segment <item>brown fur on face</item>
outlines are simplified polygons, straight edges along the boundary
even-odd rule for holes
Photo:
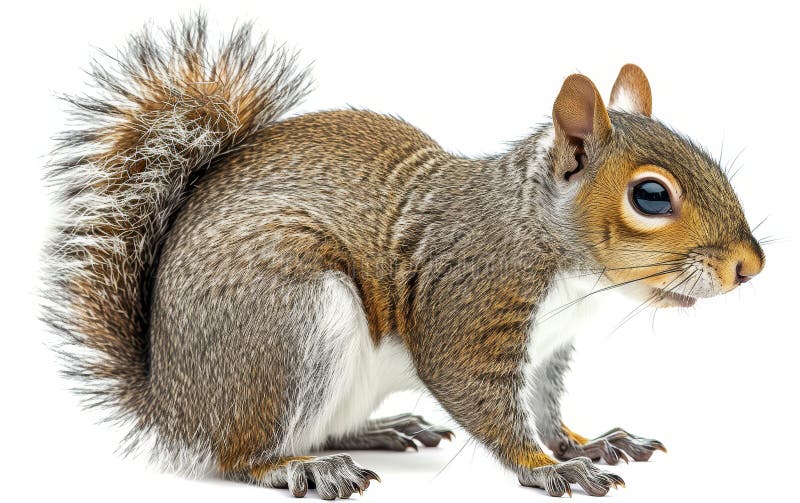
[[[587,263],[595,265],[611,283],[631,285],[628,290],[660,306],[691,305],[696,297],[708,297],[729,291],[761,271],[764,261],[763,252],[751,233],[738,200],[727,178],[718,165],[703,149],[651,117],[652,99],[647,78],[636,65],[624,65],[613,88],[610,113],[592,82],[584,76],[574,75],[567,78],[555,103],[553,113],[556,138],[554,149],[554,173],[566,185],[577,185],[575,226],[587,246]],[[633,187],[647,180],[657,181],[669,191],[672,210],[668,215],[647,215],[637,209],[632,199]]]
[[[629,283],[647,287],[641,291],[649,297],[657,289],[678,289],[688,296],[709,296],[730,291],[747,277],[757,274],[763,266],[763,252],[751,233],[738,200],[728,180],[716,162],[703,150],[657,121],[645,116],[611,111],[613,130],[602,165],[593,168],[591,182],[582,187],[576,199],[579,212],[579,227],[585,230],[585,237],[597,261],[605,270],[605,276],[614,283]],[[630,196],[632,186],[646,179],[656,179],[670,191],[673,213],[665,216],[644,216],[634,209]],[[662,306],[673,305],[675,298],[657,299]],[[708,276],[706,288],[691,287],[704,281],[700,276]]]

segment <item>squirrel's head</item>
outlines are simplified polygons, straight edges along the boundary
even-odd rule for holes
[[[625,65],[613,86],[608,110],[593,83],[583,75],[572,75],[566,79],[554,105],[553,118],[555,137],[553,152],[554,175],[574,197],[575,224],[591,255],[590,262],[600,267],[605,277],[613,283],[630,285],[636,296],[660,306],[690,306],[697,297],[708,297],[730,291],[759,273],[764,265],[764,253],[754,237],[730,182],[718,163],[690,140],[651,117],[652,101],[649,83],[641,69],[634,65]]]

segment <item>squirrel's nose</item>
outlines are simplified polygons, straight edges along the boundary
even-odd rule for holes
[[[756,240],[751,237],[748,241],[741,243],[734,248],[730,258],[733,269],[733,286],[745,283],[761,272],[764,266],[764,254],[762,249]]]

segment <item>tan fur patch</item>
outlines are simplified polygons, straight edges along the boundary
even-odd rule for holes
[[[567,436],[578,444],[583,445],[589,442],[589,439],[578,434],[568,428],[567,426],[562,423],[562,429]]]
[[[519,453],[516,457],[515,461],[516,465],[522,468],[536,468],[558,464],[558,461],[540,450],[527,450]]]
[[[256,480],[260,480],[268,473],[287,465],[288,464],[295,461],[309,461],[313,459],[313,456],[291,456],[289,457],[281,458],[273,462],[269,463],[258,464],[252,467],[249,471],[251,476]]]

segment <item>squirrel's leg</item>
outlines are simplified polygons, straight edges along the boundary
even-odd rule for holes
[[[268,487],[288,489],[295,497],[303,497],[309,488],[315,488],[322,499],[327,500],[338,498],[347,498],[355,492],[362,493],[369,485],[371,480],[380,480],[377,474],[356,464],[348,454],[337,454],[328,456],[314,457],[306,456],[281,458],[256,465],[247,470],[230,474],[231,478]]]
[[[349,450],[378,449],[398,451],[404,451],[410,448],[417,450],[417,444],[415,440],[427,447],[436,447],[444,437],[450,441],[455,434],[450,430],[433,426],[418,415],[408,414],[400,415],[368,421],[366,429],[362,432],[329,439],[325,445],[325,450]]]
[[[612,465],[616,464],[621,460],[627,462],[629,457],[637,461],[647,461],[656,449],[666,452],[664,445],[656,440],[643,438],[630,434],[618,427],[594,439],[589,439],[570,430],[562,421],[560,407],[560,400],[564,390],[563,377],[568,369],[573,347],[569,345],[554,352],[552,356],[535,371],[534,379],[533,407],[536,412],[536,423],[539,437],[558,459],[566,460],[584,456],[596,461],[601,460]]]
[[[353,392],[370,393],[369,383],[359,388],[359,363],[371,355],[373,345],[359,300],[345,275],[337,271],[287,270],[290,259],[281,259],[276,266],[253,259],[258,266],[244,267],[232,260],[196,264],[198,270],[222,278],[223,282],[192,280],[215,286],[213,291],[198,287],[184,293],[179,269],[191,259],[177,261],[167,256],[161,268],[170,282],[155,291],[161,307],[154,315],[152,382],[165,427],[197,433],[197,441],[208,445],[223,477],[269,486],[287,487],[297,496],[314,486],[323,498],[345,497],[365,489],[376,474],[355,464],[347,454],[312,458],[296,457],[321,446],[333,426],[346,431],[367,421],[372,403],[366,400],[353,404],[349,397]],[[234,262],[239,269],[229,271],[219,268]],[[339,409],[347,413],[332,421]],[[185,245],[184,250],[196,250],[195,246]]]
[[[460,424],[493,452],[507,466],[516,472],[521,485],[542,488],[550,495],[556,497],[571,493],[571,484],[579,485],[588,495],[603,496],[613,487],[624,486],[623,480],[615,474],[604,471],[593,465],[590,459],[582,457],[563,462],[558,462],[545,453],[536,441],[533,416],[517,397],[517,392],[523,384],[521,376],[516,372],[507,373],[502,370],[507,362],[493,361],[489,355],[497,355],[496,349],[477,344],[474,363],[466,365],[459,359],[456,364],[430,369],[426,361],[418,364],[423,381],[428,384],[433,394]]]
[[[571,493],[571,484],[578,484],[588,495],[603,496],[613,487],[624,484],[620,477],[597,468],[588,458],[580,458],[560,463],[543,452],[536,439],[535,418],[527,400],[526,355],[529,321],[533,305],[525,300],[531,297],[530,293],[513,291],[515,287],[524,288],[529,284],[524,274],[507,276],[521,281],[487,282],[471,273],[476,269],[463,270],[451,268],[436,271],[437,288],[426,288],[427,278],[421,275],[417,284],[414,311],[415,331],[407,341],[419,376],[434,396],[458,423],[495,454],[498,459],[516,473],[521,484],[545,489],[550,496],[560,496]],[[452,292],[465,292],[464,296],[454,296]],[[447,283],[458,282],[458,287]]]

